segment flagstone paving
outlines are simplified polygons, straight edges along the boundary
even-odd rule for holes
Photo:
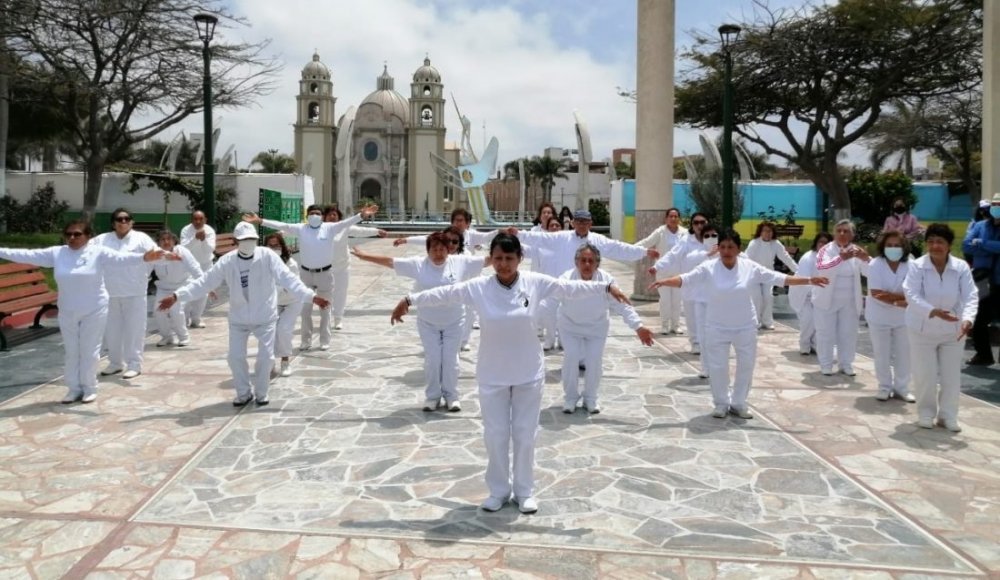
[[[331,351],[310,351],[293,359],[294,376],[273,381],[270,407],[235,409],[225,356],[225,306],[216,309],[188,349],[148,349],[144,374],[137,381],[104,381],[96,404],[60,406],[61,383],[42,386],[0,405],[0,577],[457,578],[843,578],[1000,577],[1000,408],[963,396],[961,434],[916,429],[913,405],[875,402],[871,361],[859,361],[857,378],[825,377],[797,352],[795,331],[786,327],[762,334],[752,402],[757,419],[712,419],[707,382],[695,378],[685,337],[659,337],[657,347],[644,348],[619,320],[613,323],[607,350],[599,416],[561,413],[560,354],[550,354],[537,451],[538,515],[520,515],[513,506],[491,515],[475,509],[485,494],[481,422],[472,374],[476,353],[462,353],[462,413],[422,413],[422,357],[413,319],[390,328],[388,313],[409,285],[386,269],[355,263],[347,319]],[[416,254],[378,240],[370,247],[387,255]],[[59,353],[33,355],[39,365],[62,365]],[[630,283],[630,268],[610,262],[609,269]],[[655,303],[639,309],[655,330]]]

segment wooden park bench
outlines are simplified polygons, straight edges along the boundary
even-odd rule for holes
[[[14,263],[0,264],[0,324],[5,318],[38,308],[34,318],[34,323],[31,328],[43,328],[40,324],[41,317],[49,310],[56,309],[58,293],[50,290],[40,269],[33,265]],[[6,337],[3,332],[2,326],[0,326],[0,350],[4,351],[8,350]]]
[[[216,244],[214,252],[216,257],[220,257],[238,248],[238,245],[232,233],[216,234]]]

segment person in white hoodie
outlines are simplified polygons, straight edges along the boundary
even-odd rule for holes
[[[302,301],[291,291],[279,285],[278,289],[277,308],[278,316],[275,329],[274,356],[280,360],[279,376],[286,377],[291,376],[290,359],[293,352],[293,341],[296,322],[302,310]],[[273,233],[266,236],[264,242],[265,247],[276,253],[292,274],[298,277],[300,273],[297,262],[291,257],[291,253],[281,233]]]
[[[479,311],[482,328],[476,372],[488,461],[485,477],[490,496],[480,505],[484,511],[497,511],[513,498],[522,513],[535,513],[539,508],[534,496],[534,454],[545,375],[544,357],[533,326],[533,308],[545,297],[554,295],[564,300],[590,297],[610,293],[617,301],[628,302],[625,294],[615,286],[598,282],[559,280],[538,273],[517,271],[524,255],[517,237],[502,232],[493,239],[489,253],[495,276],[480,276],[458,284],[441,286],[407,296],[396,305],[391,317],[391,323],[400,322],[411,306],[437,306],[461,302]],[[513,447],[513,469],[511,469],[511,447]]]
[[[153,263],[153,270],[156,275],[156,301],[160,300],[171,294],[191,279],[200,277],[203,271],[191,252],[179,245],[177,236],[167,229],[157,233],[157,244],[161,249],[181,257],[180,261],[163,259]],[[190,340],[185,314],[185,303],[177,303],[168,311],[156,310],[154,314],[161,340],[157,343],[157,347],[175,346],[189,346]]]
[[[675,248],[682,244],[689,234],[680,224],[680,211],[676,208],[671,208],[666,211],[665,218],[665,224],[657,228],[647,237],[637,242],[637,245],[648,248],[656,248],[661,257],[665,256]],[[665,287],[659,287],[659,308],[661,324],[661,335],[680,333],[680,319],[682,311],[682,293],[680,289]],[[673,267],[665,269],[657,269],[655,275],[657,279],[665,279],[681,273]]]
[[[865,303],[865,318],[868,324],[874,354],[875,370],[878,383],[877,401],[886,401],[893,395],[907,402],[916,402],[915,397],[909,392],[910,376],[910,351],[905,318],[906,298],[903,292],[903,284],[910,266],[908,242],[901,232],[891,230],[882,232],[877,241],[876,256],[869,264],[867,279],[868,283],[868,297]]]
[[[789,304],[796,313],[799,320],[799,351],[801,355],[807,356],[816,353],[816,344],[815,315],[812,300],[811,286],[796,286],[789,288],[788,293]],[[832,241],[832,236],[826,232],[819,232],[814,238],[811,248],[799,259],[797,275],[804,277],[811,277],[817,275],[816,260],[818,251],[824,246]]]
[[[112,265],[124,266],[139,265],[156,260],[165,255],[163,251],[155,247],[141,254],[119,252],[91,242],[93,231],[89,223],[83,220],[73,220],[62,229],[66,244],[42,249],[20,249],[0,248],[0,259],[53,269],[56,282],[60,290],[57,301],[59,326],[65,349],[64,379],[69,390],[61,403],[68,404],[78,401],[89,404],[97,399],[97,369],[100,359],[101,341],[107,321],[109,296],[105,286],[105,278]]]
[[[343,321],[350,278],[350,266],[349,238],[365,238],[376,237],[385,238],[389,234],[386,230],[355,225],[346,230],[341,230],[335,234],[334,238],[332,263],[333,281],[332,308],[332,322],[334,330],[341,330],[343,326]],[[337,223],[343,219],[342,213],[336,205],[326,206],[323,215],[325,223]]]
[[[834,351],[835,347],[842,374],[854,376],[853,362],[855,358],[860,317],[863,303],[861,275],[867,276],[870,257],[863,248],[853,243],[855,227],[852,221],[845,219],[835,225],[834,240],[817,252],[817,273],[830,279],[830,285],[822,288],[814,288],[812,294],[815,318],[817,350],[821,373],[825,375],[833,375]]]
[[[748,258],[769,270],[775,270],[775,259],[779,259],[793,274],[797,271],[798,266],[788,253],[784,246],[775,236],[774,224],[767,222],[761,222],[757,227],[754,237],[749,243],[745,253]],[[753,295],[753,301],[762,329],[774,330],[773,306],[774,300],[772,285],[762,285]]]
[[[702,231],[708,224],[707,216],[700,212],[695,212],[691,217],[688,236],[671,250],[667,256],[661,256],[648,272],[659,280],[666,279],[659,276],[661,270],[676,270],[676,275],[687,273],[704,261],[707,255]],[[681,287],[681,294],[686,327],[692,354],[701,355],[697,301],[700,297],[692,287],[685,288]],[[714,240],[709,239],[710,245],[714,248],[718,237]],[[702,375],[707,376],[703,365]],[[664,287],[659,285],[658,290]]]
[[[598,391],[603,372],[602,362],[610,325],[609,310],[620,316],[627,326],[636,333],[643,345],[649,346],[653,345],[653,333],[643,326],[640,317],[632,306],[613,300],[606,294],[575,300],[559,301],[558,314],[559,331],[564,349],[562,371],[564,394],[563,413],[572,414],[580,403],[591,414],[600,413],[601,408],[598,399]],[[586,244],[577,249],[576,268],[561,275],[559,279],[593,281],[615,286],[614,277],[599,268],[601,258],[600,251],[592,244]],[[579,377],[581,369],[585,370],[583,396],[579,392]]]
[[[109,365],[100,373],[105,376],[122,373],[122,379],[133,379],[141,374],[145,339],[147,327],[147,296],[150,266],[141,263],[111,264],[106,271],[105,282],[109,297],[107,325],[104,338],[104,346],[108,352]],[[133,229],[133,216],[125,208],[117,208],[111,215],[113,231],[96,236],[91,242],[119,252],[142,254],[158,247],[147,234]]]
[[[196,209],[191,215],[191,222],[183,227],[180,234],[180,245],[186,248],[193,255],[202,271],[206,271],[212,266],[216,244],[216,233],[213,227],[207,224],[204,212]],[[205,328],[202,318],[207,302],[207,297],[185,304],[186,316],[191,328]]]
[[[278,315],[277,290],[279,286],[287,289],[301,302],[309,301],[324,309],[329,306],[329,301],[319,296],[301,282],[272,250],[257,246],[258,235],[252,224],[241,221],[232,232],[238,244],[238,249],[223,256],[203,275],[160,301],[160,310],[168,310],[178,301],[186,301],[203,296],[225,282],[229,289],[229,341],[228,364],[233,374],[236,396],[233,401],[233,406],[242,407],[255,399],[258,405],[267,405],[270,375],[273,364],[274,342]],[[251,334],[257,338],[258,344],[254,380],[252,384],[247,359],[247,346]]]

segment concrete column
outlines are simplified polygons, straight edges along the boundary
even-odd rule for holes
[[[642,239],[663,223],[665,210],[673,204],[672,188],[674,109],[674,74],[675,0],[638,0],[636,144],[636,203],[635,230],[637,239]],[[648,258],[637,263],[634,281],[633,298],[656,300],[658,295],[645,291],[653,279],[646,273],[652,262]]]
[[[981,198],[989,200],[996,193],[1000,193],[1000,162],[997,158],[1000,153],[1000,110],[1000,70],[1000,7],[996,1],[985,1],[984,6],[983,45],[983,93],[982,166]]]

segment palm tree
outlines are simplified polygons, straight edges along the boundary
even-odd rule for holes
[[[567,165],[566,161],[562,159],[558,160],[548,156],[535,156],[526,165],[526,170],[530,175],[538,180],[542,187],[544,192],[544,201],[550,202],[552,189],[556,179],[569,179],[565,172]]]
[[[280,153],[277,149],[269,149],[259,153],[252,159],[251,164],[259,164],[262,168],[262,172],[267,173],[293,173],[296,169],[296,165],[293,157],[289,155]]]
[[[874,170],[880,171],[887,159],[895,155],[899,155],[896,170],[902,171],[909,177],[913,178],[913,153],[923,148],[926,141],[924,134],[925,130],[923,120],[925,116],[926,102],[921,99],[912,105],[902,100],[893,101],[894,112],[882,115],[864,138],[871,148],[871,161]]]

